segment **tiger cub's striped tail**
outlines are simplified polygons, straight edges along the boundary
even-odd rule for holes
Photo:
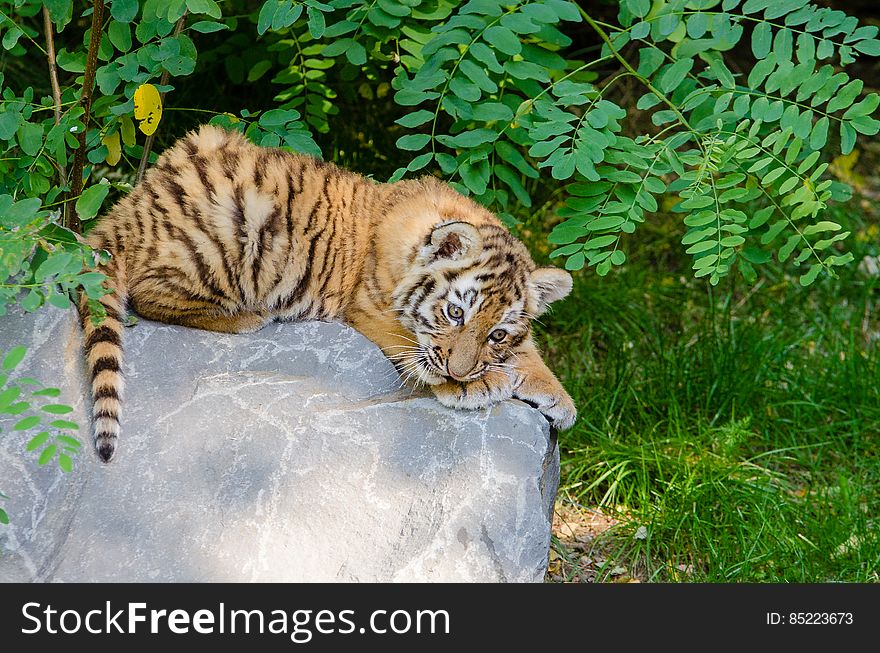
[[[80,312],[82,319],[84,343],[87,371],[91,384],[93,403],[94,444],[99,457],[105,462],[109,462],[114,454],[120,430],[119,422],[123,381],[121,370],[123,354],[122,345],[123,318],[126,302],[126,290],[124,281],[117,273],[117,267],[112,260],[108,265],[102,267],[102,271],[109,276],[105,286],[111,291],[99,299],[106,311],[106,317],[96,324],[93,318],[84,294],[80,301]]]

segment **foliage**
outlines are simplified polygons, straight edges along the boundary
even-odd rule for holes
[[[80,242],[73,233],[57,224],[50,211],[42,209],[40,198],[27,198],[16,201],[9,195],[0,195],[0,276],[5,282],[0,288],[0,316],[4,315],[8,305],[17,301],[26,312],[35,311],[46,302],[60,308],[67,308],[71,305],[70,293],[81,286],[96,308],[102,306],[96,299],[104,294],[102,274],[88,270],[105,257],[105,253],[95,252]],[[87,190],[76,204],[88,211],[97,210],[87,207],[99,202],[98,196],[107,194],[108,185],[96,184]]]
[[[87,118],[80,100],[82,77],[89,65],[90,3],[61,0],[45,3],[54,34],[40,29],[41,2],[16,0],[0,3],[2,41],[7,57],[0,124],[2,190],[17,200],[39,198],[45,207],[69,204],[85,222],[96,216],[104,200],[127,190],[130,177],[113,173],[150,156],[135,129],[134,96],[140,87],[164,94],[198,81],[199,43],[204,42],[208,61],[229,55],[226,76],[251,85],[273,82],[274,104],[228,112],[203,103],[197,111],[215,111],[213,122],[246,132],[257,143],[319,154],[343,108],[363,110],[363,99],[389,99],[397,152],[388,155],[398,167],[392,178],[433,171],[496,211],[510,224],[537,199],[554,193],[561,220],[548,236],[570,270],[592,265],[602,275],[625,262],[626,235],[632,234],[668,193],[683,216],[683,245],[693,258],[694,274],[717,284],[736,265],[748,279],[773,255],[801,267],[803,285],[851,259],[840,247],[847,234],[821,214],[830,200],[845,197],[845,188],[826,177],[829,154],[852,150],[857,134],[876,135],[880,123],[872,117],[880,99],[845,71],[860,55],[880,55],[877,28],[804,0],[622,0],[614,24],[568,0],[369,0],[269,0],[256,7],[240,1],[221,5],[211,0],[113,0],[103,21],[94,74],[97,88]],[[45,50],[52,35],[61,82],[57,102],[48,92]],[[70,197],[69,161],[84,155],[84,197]],[[636,111],[620,102],[619,91],[626,84],[643,87]],[[601,52],[589,57],[572,43],[588,40],[601,44]],[[757,62],[746,75],[732,60],[745,52]],[[85,130],[85,153],[75,137]],[[760,210],[746,214],[757,199]]]
[[[17,431],[37,431],[26,446],[27,451],[37,453],[37,464],[44,465],[55,460],[62,471],[68,472],[72,471],[73,457],[80,451],[81,443],[74,435],[79,429],[78,424],[62,417],[74,410],[71,406],[51,401],[61,395],[59,388],[43,387],[39,380],[28,377],[9,378],[26,354],[26,348],[18,346],[5,353],[0,366],[0,414],[14,416],[17,420],[10,430]],[[0,508],[0,523],[9,523],[8,514]],[[9,498],[0,491],[0,499]]]
[[[833,155],[852,151],[859,136],[877,135],[880,98],[847,72],[860,56],[880,56],[878,28],[806,0],[623,0],[603,4],[556,0],[231,0],[111,0],[107,3],[82,0],[0,0],[0,315],[14,302],[30,312],[47,303],[64,308],[82,290],[99,318],[102,277],[91,270],[104,254],[91,252],[78,236],[107,205],[128,191],[159,150],[189,127],[207,121],[243,132],[256,143],[323,156],[385,180],[436,173],[495,212],[513,229],[532,211],[551,215],[540,227],[569,271],[592,267],[599,276],[626,263],[634,235],[672,204],[693,275],[716,285],[736,268],[747,281],[757,279],[757,268],[774,260],[795,267],[800,284],[810,285],[853,259],[843,246],[849,231],[826,214],[830,203],[848,197],[848,188],[828,174]]]

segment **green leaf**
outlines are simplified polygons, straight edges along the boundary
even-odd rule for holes
[[[523,80],[531,79],[543,82],[549,81],[549,74],[544,66],[528,61],[508,61],[504,67],[513,77]]]
[[[713,240],[708,240],[706,241],[698,242],[687,249],[686,252],[688,254],[697,254],[702,253],[714,248],[718,248],[718,243]]]
[[[24,33],[22,29],[13,23],[4,35],[2,41],[3,48],[6,50],[10,50],[14,48],[20,38]]]
[[[665,56],[663,51],[659,49],[648,47],[644,47],[639,52],[639,64],[637,70],[638,74],[647,77],[652,76],[659,68],[665,60]]]
[[[222,12],[218,4],[213,0],[186,0],[186,6],[192,14],[205,14],[218,19],[222,17]]]
[[[24,122],[18,127],[17,138],[22,150],[30,156],[34,156],[40,151],[43,141],[43,129],[42,125],[37,123]]]
[[[641,21],[633,26],[630,30],[630,34],[633,40],[637,40],[644,39],[650,32],[651,26],[649,22],[645,21]]]
[[[781,262],[785,262],[790,256],[794,250],[794,249],[801,241],[801,236],[797,234],[790,236],[783,246],[778,251],[778,260]]]
[[[836,223],[828,221],[819,221],[821,222],[805,227],[802,231],[803,235],[806,236],[812,235],[818,233],[832,231],[838,231],[843,227]]]
[[[397,140],[396,145],[399,149],[411,151],[417,151],[421,149],[430,142],[431,137],[427,134],[411,134],[409,135],[404,135]]]
[[[637,103],[637,108],[641,110],[646,110],[651,108],[659,104],[662,100],[661,98],[652,92],[648,92],[640,97]]]
[[[687,33],[690,38],[694,39],[698,39],[705,35],[709,26],[709,15],[702,13],[695,13],[690,16],[687,21]]]
[[[764,81],[776,68],[777,62],[775,55],[771,53],[765,58],[758,61],[752,69],[748,77],[748,86],[752,88],[758,88]]]
[[[57,445],[53,444],[45,448],[40,455],[38,459],[38,464],[42,466],[49,462],[49,461],[53,459],[57,451]]]
[[[660,88],[663,92],[668,93],[676,89],[681,83],[692,68],[694,64],[694,59],[680,59],[669,67],[663,74],[659,81]]]
[[[586,234],[587,230],[582,225],[572,225],[567,223],[563,223],[553,229],[548,237],[548,241],[553,244],[564,245],[572,243]]]
[[[139,4],[138,0],[113,0],[110,9],[111,16],[117,21],[124,23],[130,23],[137,16],[139,8]]]
[[[880,56],[880,40],[874,39],[868,39],[855,43],[853,46],[856,50],[863,54],[874,57]]]
[[[410,171],[417,171],[425,167],[433,160],[434,156],[433,152],[428,152],[414,158],[413,160],[409,162],[406,169]]]
[[[798,177],[792,176],[787,179],[780,185],[779,189],[779,193],[783,195],[794,189],[801,181]]]
[[[81,264],[79,260],[73,253],[63,250],[56,250],[47,257],[39,266],[34,273],[34,277],[35,281],[42,282],[49,277],[55,276],[68,268],[73,272],[78,272],[81,268]],[[71,269],[75,266],[76,270]]]
[[[190,74],[194,71],[197,62],[191,57],[183,55],[176,55],[167,58],[162,63],[162,67],[174,76],[186,76]]]
[[[780,166],[770,171],[762,177],[761,182],[764,186],[769,186],[779,178],[786,172],[786,168],[784,166]]]
[[[876,93],[869,93],[863,100],[849,107],[843,115],[843,119],[851,119],[863,116],[869,116],[875,112],[880,102],[880,96]]]
[[[19,421],[13,426],[13,430],[27,430],[32,428],[37,425],[40,421],[40,417],[35,415],[30,416],[26,417]]]
[[[349,48],[345,51],[346,57],[351,64],[356,65],[362,65],[366,63],[367,59],[366,51],[363,45],[357,42],[353,42]]]
[[[470,46],[469,54],[485,65],[488,70],[495,73],[502,73],[504,70],[503,66],[499,63],[493,50],[484,43],[478,42]]]
[[[63,454],[59,454],[58,463],[60,469],[65,472],[68,473],[72,471],[72,460],[67,454],[61,453]]]
[[[509,29],[500,25],[496,25],[487,28],[483,34],[484,39],[502,53],[512,56],[519,54],[522,49],[522,44],[519,38]]]
[[[746,247],[740,252],[746,260],[757,265],[766,263],[772,260],[772,255],[768,251],[751,246],[752,247]]]
[[[706,53],[702,56],[708,63],[710,68],[723,87],[733,89],[736,85],[734,76],[726,66],[721,56],[714,53]]]
[[[10,522],[9,518],[6,512],[1,507],[0,510],[0,523],[5,524],[3,525],[8,525]]]
[[[67,405],[61,404],[46,404],[41,407],[42,411],[52,414],[66,414],[72,412],[73,408]]]
[[[218,31],[229,29],[228,24],[212,21],[199,21],[190,26],[190,29],[200,33],[212,33]],[[267,2],[266,5],[271,4]]]
[[[43,305],[44,298],[42,292],[35,289],[31,289],[28,293],[20,302],[21,307],[27,312],[30,313],[35,311]]]
[[[73,437],[65,435],[60,434],[56,436],[56,441],[60,442],[65,445],[66,448],[71,449],[80,449],[82,445],[80,441]]]
[[[860,94],[863,87],[863,82],[859,79],[854,79],[840,89],[828,103],[826,112],[831,113],[850,106],[855,99]]]
[[[865,135],[870,136],[876,135],[880,129],[880,121],[874,119],[867,116],[859,116],[850,120],[850,125],[858,132]]]
[[[32,395],[37,396],[44,396],[55,397],[60,396],[61,392],[59,388],[45,388],[40,390],[32,392]]]
[[[612,215],[598,218],[588,223],[584,228],[590,231],[602,231],[619,227],[624,222],[624,218],[621,216]]]
[[[851,153],[855,145],[857,135],[856,134],[856,130],[849,124],[845,122],[840,122],[840,133],[841,153],[845,155]]]
[[[26,449],[29,451],[32,451],[42,446],[49,438],[49,431],[41,431],[31,438],[27,445]]]
[[[78,424],[74,422],[68,420],[60,419],[56,419],[58,420],[53,420],[50,424],[52,427],[61,429],[78,430],[79,428]]]
[[[571,244],[562,246],[552,251],[549,258],[553,258],[564,255],[566,256],[583,250],[583,243],[573,243]]]
[[[67,294],[62,293],[52,292],[48,297],[48,302],[52,305],[58,308],[63,309],[67,309],[71,307],[71,303],[70,299]]]
[[[513,119],[514,115],[513,111],[505,104],[497,102],[481,102],[475,108],[473,114],[473,119],[486,122],[499,121],[509,121]]]
[[[84,191],[76,202],[75,209],[81,220],[88,220],[94,218],[98,213],[104,200],[109,192],[110,186],[107,184],[95,184]]]
[[[9,406],[21,395],[21,388],[16,386],[12,386],[0,392],[0,411],[4,411]]]
[[[799,278],[800,286],[807,286],[813,283],[822,269],[822,265],[817,263],[811,266],[810,270]]]
[[[468,130],[456,135],[453,139],[456,147],[463,148],[472,148],[487,142],[493,142],[498,138],[498,134],[493,130],[481,128],[481,129]]]
[[[627,9],[635,16],[643,18],[647,15],[651,7],[651,0],[624,0],[624,3]]]
[[[14,346],[6,355],[2,364],[2,368],[7,371],[14,370],[23,359],[27,351],[26,347],[22,346]]]
[[[830,123],[828,116],[822,116],[814,125],[810,137],[810,148],[814,150],[819,150],[823,148],[827,141],[828,130]]]
[[[271,26],[276,13],[281,6],[279,3],[273,0],[265,0],[258,15],[257,30],[258,34],[261,35],[265,33]]]
[[[0,139],[8,141],[14,137],[18,129],[21,118],[19,114],[12,111],[8,111],[0,113]]]
[[[585,263],[585,256],[583,252],[577,252],[568,257],[564,266],[566,270],[570,271],[574,271],[579,270],[583,268]]]
[[[412,128],[420,126],[433,119],[435,114],[433,112],[425,110],[419,110],[395,120],[395,122],[400,125],[407,128]]]
[[[518,171],[527,176],[533,178],[538,178],[539,174],[526,160],[519,151],[506,141],[502,140],[495,141],[495,150],[498,154],[501,160],[515,167]]]
[[[326,22],[323,13],[319,10],[312,6],[307,7],[307,19],[309,31],[312,37],[318,39],[323,36],[326,28]]]
[[[128,52],[132,46],[132,39],[130,25],[115,20],[111,20],[108,29],[108,36],[110,41],[116,49],[122,52]]]
[[[773,32],[770,23],[761,21],[755,27],[752,36],[752,51],[756,59],[760,60],[765,58],[770,53],[773,41]]]
[[[466,102],[475,102],[479,100],[481,96],[481,92],[478,86],[460,77],[454,77],[449,83],[449,90],[457,96]]]
[[[780,63],[791,62],[793,50],[793,35],[791,31],[783,28],[784,29],[777,29],[773,44],[773,51],[777,58]]]

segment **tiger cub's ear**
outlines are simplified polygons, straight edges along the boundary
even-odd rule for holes
[[[465,222],[445,222],[434,227],[426,245],[419,251],[419,257],[423,263],[428,265],[438,262],[454,261],[458,265],[469,262],[478,256],[481,246],[481,238],[477,228]]]
[[[529,286],[532,303],[529,310],[536,316],[545,313],[550,303],[566,297],[571,291],[573,284],[571,274],[561,269],[553,267],[539,267],[532,272],[529,281]]]

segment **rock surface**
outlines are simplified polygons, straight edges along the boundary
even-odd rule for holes
[[[118,453],[112,464],[102,465],[91,449],[79,328],[73,312],[45,309],[32,316],[13,314],[0,318],[0,354],[16,344],[27,345],[28,354],[13,376],[32,376],[63,391],[57,401],[73,405],[83,447],[71,473],[62,473],[54,462],[40,468],[25,445],[35,433],[9,430],[20,417],[0,415],[0,486],[11,524],[0,526],[0,581],[543,581],[550,537],[550,514],[558,483],[558,450],[540,413],[513,400],[484,411],[466,412],[444,408],[431,397],[399,390],[397,374],[375,345],[344,325],[326,323],[274,324],[251,336],[217,334],[141,321],[126,332],[126,393]]]

